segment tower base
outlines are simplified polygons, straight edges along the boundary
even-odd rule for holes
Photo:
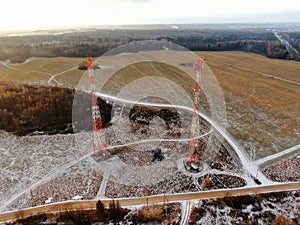
[[[193,173],[197,173],[203,170],[203,167],[201,163],[196,163],[192,162],[192,163],[187,160],[185,161],[183,161],[184,166],[187,171]]]

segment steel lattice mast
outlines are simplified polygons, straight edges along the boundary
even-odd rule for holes
[[[94,155],[100,157],[104,157],[108,155],[109,155],[109,153],[107,149],[107,146],[105,142],[105,138],[103,133],[103,129],[101,116],[100,114],[99,105],[96,94],[95,78],[94,76],[93,61],[91,57],[87,57],[87,66],[90,83],[91,92],[92,108],[92,113],[93,133],[93,143]]]
[[[198,112],[199,114],[200,96],[200,83],[201,75],[203,67],[203,59],[201,58],[197,58],[194,64],[194,68],[196,73],[196,81],[194,93],[194,110],[193,114],[191,130],[189,147],[188,156],[189,165],[194,169],[198,169],[202,155],[202,151],[201,147],[202,147],[200,140],[198,137],[200,136],[200,122]]]

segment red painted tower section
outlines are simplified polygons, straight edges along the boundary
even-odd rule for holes
[[[99,105],[96,94],[95,78],[94,76],[93,61],[91,57],[87,57],[87,66],[90,83],[92,103],[92,112],[93,132],[93,143],[94,155],[100,157],[104,157],[109,155],[110,154],[107,149],[107,146],[105,142],[105,137],[103,133],[103,129],[101,117],[99,107]]]
[[[202,157],[202,145],[199,138],[200,134],[200,122],[198,112],[199,114],[200,96],[200,83],[201,75],[203,68],[203,59],[201,58],[197,58],[194,64],[194,68],[196,73],[196,81],[194,93],[194,109],[191,128],[190,139],[188,155],[188,160],[189,166],[193,169],[197,170],[199,169],[200,161]]]

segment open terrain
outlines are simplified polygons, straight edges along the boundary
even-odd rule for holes
[[[300,96],[300,63],[293,61],[270,59],[259,55],[240,52],[199,52],[198,54],[203,57],[217,79],[222,89],[225,99],[228,124],[228,130],[241,144],[246,150],[251,157],[258,158],[289,148],[299,143],[300,136],[299,125],[299,105],[298,96]],[[57,85],[61,85],[67,87],[76,87],[84,72],[76,70],[76,65],[85,60],[78,58],[51,58],[47,59],[39,58],[33,58],[21,64],[12,64],[8,62],[3,62],[0,66],[0,80],[4,81],[29,82],[36,82],[44,84]],[[193,86],[193,80],[184,75],[180,80],[179,74],[184,74],[176,68],[166,67],[166,65],[154,62],[149,64],[134,64],[116,73],[113,80],[108,80],[103,88],[108,94],[116,94],[121,90],[123,86],[139,78],[146,77],[141,71],[145,71],[154,76],[164,76],[179,85],[192,96]],[[204,100],[204,108],[208,110]]]
[[[158,84],[163,94],[168,94],[168,101],[158,98],[142,98],[144,106],[139,105],[139,101],[130,102],[130,89],[122,88],[142,79],[144,86],[134,89],[139,92],[147,91],[147,87],[154,86],[155,80],[148,79],[149,74],[159,79],[163,77],[177,85],[175,91],[185,90],[187,96],[192,97],[194,82],[184,71],[161,62],[134,63],[118,71],[109,79],[105,81],[105,76],[95,78],[99,80],[103,79],[103,92],[98,95],[113,107],[112,121],[104,130],[112,156],[106,160],[100,160],[92,154],[92,136],[88,130],[73,134],[18,136],[1,131],[1,154],[7,156],[0,159],[2,182],[0,187],[1,203],[0,211],[5,211],[43,204],[47,201],[61,201],[70,200],[74,197],[89,199],[155,195],[167,193],[178,193],[216,189],[227,189],[246,186],[248,188],[261,184],[266,185],[276,181],[282,182],[299,181],[299,149],[295,148],[283,155],[287,160],[276,157],[276,153],[298,144],[300,139],[298,103],[297,98],[300,94],[299,79],[300,70],[298,62],[269,59],[258,55],[238,52],[199,52],[216,77],[222,89],[226,105],[228,135],[223,142],[218,140],[217,127],[202,115],[200,137],[207,146],[202,172],[193,174],[184,169],[184,160],[187,154],[192,105],[173,97],[175,92],[166,85]],[[85,59],[67,58],[37,59],[33,58],[23,64],[1,63],[0,80],[48,85],[76,88],[86,87],[85,79],[80,81],[81,85],[77,85],[84,71],[77,71],[77,65]],[[208,97],[202,93],[201,98],[201,110],[208,115],[214,113],[207,101]],[[77,113],[75,128],[80,121],[81,112],[91,115],[85,104]],[[183,60],[176,65],[193,71],[192,66]],[[182,203],[183,214],[189,215],[190,203]],[[222,208],[219,212],[233,216],[232,212]],[[252,163],[257,172],[255,177],[250,169]],[[2,99],[8,98],[9,94],[2,92]],[[209,203],[209,215],[215,203]],[[296,220],[300,215],[287,215]],[[237,140],[237,145],[233,147],[231,140]],[[267,160],[266,156],[275,156],[271,161]],[[82,101],[78,98],[73,103],[78,104]],[[171,107],[161,106],[167,104],[175,104]],[[187,106],[184,108],[177,107],[176,104]],[[182,219],[187,221],[188,217],[183,215]],[[11,190],[5,188],[12,184]],[[298,201],[298,192],[294,198]],[[39,61],[44,63],[39,67]],[[279,172],[274,174],[274,168]],[[255,178],[265,178],[259,181]],[[163,92],[164,88],[170,93]],[[284,174],[280,169],[285,168]]]

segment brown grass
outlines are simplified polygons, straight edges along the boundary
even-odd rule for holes
[[[175,83],[180,86],[192,96],[193,96],[194,80],[188,75],[179,69],[173,66],[166,64],[158,62],[143,62],[130,65],[116,72],[105,84],[103,90],[112,94],[116,94],[126,85],[138,79],[143,78],[149,76],[156,76],[163,77]]]
[[[229,123],[229,130],[246,148],[249,153],[251,144],[256,149],[257,158],[273,153],[277,151],[299,143],[300,137],[299,125],[300,121],[300,104],[299,100],[300,92],[300,86],[276,79],[264,76],[253,71],[249,71],[223,64],[225,63],[248,68],[253,70],[272,74],[275,76],[296,81],[300,81],[300,62],[271,59],[261,56],[253,54],[237,52],[201,52],[198,54],[207,59],[205,61],[209,66],[218,80],[223,91],[227,106],[227,111]]]
[[[17,64],[19,63],[9,63],[7,68],[5,65],[0,64],[0,81],[28,82],[38,82],[45,83],[49,80],[51,76],[62,72],[70,69],[77,66],[81,62],[85,60],[81,58],[72,58],[58,57],[56,58],[38,58],[23,64],[23,63]],[[82,75],[85,71],[72,70],[56,77],[56,80],[64,84],[68,84],[74,86],[76,86]]]
[[[299,73],[300,62],[289,60],[272,59],[256,54],[252,53],[238,52],[201,52],[200,55],[206,59],[206,63],[209,59],[213,59],[231,64],[238,66],[245,67],[253,70],[270,74],[291,80],[295,81],[300,82],[300,78]]]

